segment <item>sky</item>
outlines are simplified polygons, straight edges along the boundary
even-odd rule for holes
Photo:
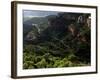
[[[57,15],[58,12],[50,11],[42,11],[30,10],[23,10],[23,13],[24,17],[44,17],[50,15]]]

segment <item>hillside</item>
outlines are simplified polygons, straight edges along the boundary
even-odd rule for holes
[[[24,26],[23,26],[25,30],[27,30],[27,32],[24,37],[25,37],[24,42],[24,55],[23,68],[25,69],[42,68],[47,68],[64,67],[82,66],[87,66],[91,64],[90,57],[90,45],[91,47],[90,38],[90,28],[85,21],[88,18],[89,14],[81,14],[83,13],[77,14],[73,14],[59,13],[59,14],[54,16],[54,15],[47,16],[42,18],[41,17],[37,18],[33,18],[24,23],[25,24],[27,24]],[[83,16],[83,20],[82,21],[78,21],[78,18],[81,16]],[[28,26],[30,24],[34,24],[30,26]],[[30,29],[27,29],[28,27]],[[27,25],[27,27],[25,26]]]

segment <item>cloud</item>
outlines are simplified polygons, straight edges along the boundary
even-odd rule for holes
[[[58,13],[59,12],[51,11],[42,11],[30,10],[23,10],[23,16],[26,17],[33,17],[31,16],[36,17],[42,17],[50,15],[57,15]]]

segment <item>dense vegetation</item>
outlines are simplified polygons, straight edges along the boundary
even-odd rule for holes
[[[37,25],[31,26],[30,29],[26,29],[26,31],[24,31],[24,35],[23,42],[24,42],[23,49],[23,68],[25,69],[42,68],[47,68],[68,67],[81,66],[85,66],[90,65],[91,61],[90,56],[91,56],[90,51],[91,44],[90,39],[90,26],[88,26],[85,20],[91,15],[89,14],[85,14],[79,13],[81,14],[75,13],[58,13],[58,15],[51,15],[47,16],[44,18],[38,19],[34,18],[31,20],[29,24],[33,23],[38,24],[39,29],[40,27],[40,33],[36,28]],[[82,19],[82,20],[77,21],[79,16],[83,16]],[[25,26],[29,27],[28,26],[27,23]],[[37,21],[39,23],[36,23],[36,19]],[[40,19],[40,23],[39,21]],[[25,30],[25,27],[24,28]]]

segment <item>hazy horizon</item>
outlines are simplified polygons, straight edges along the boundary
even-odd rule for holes
[[[23,10],[23,17],[27,17],[31,18],[32,17],[44,17],[50,15],[56,15],[60,12],[50,11],[43,11],[31,10]]]

